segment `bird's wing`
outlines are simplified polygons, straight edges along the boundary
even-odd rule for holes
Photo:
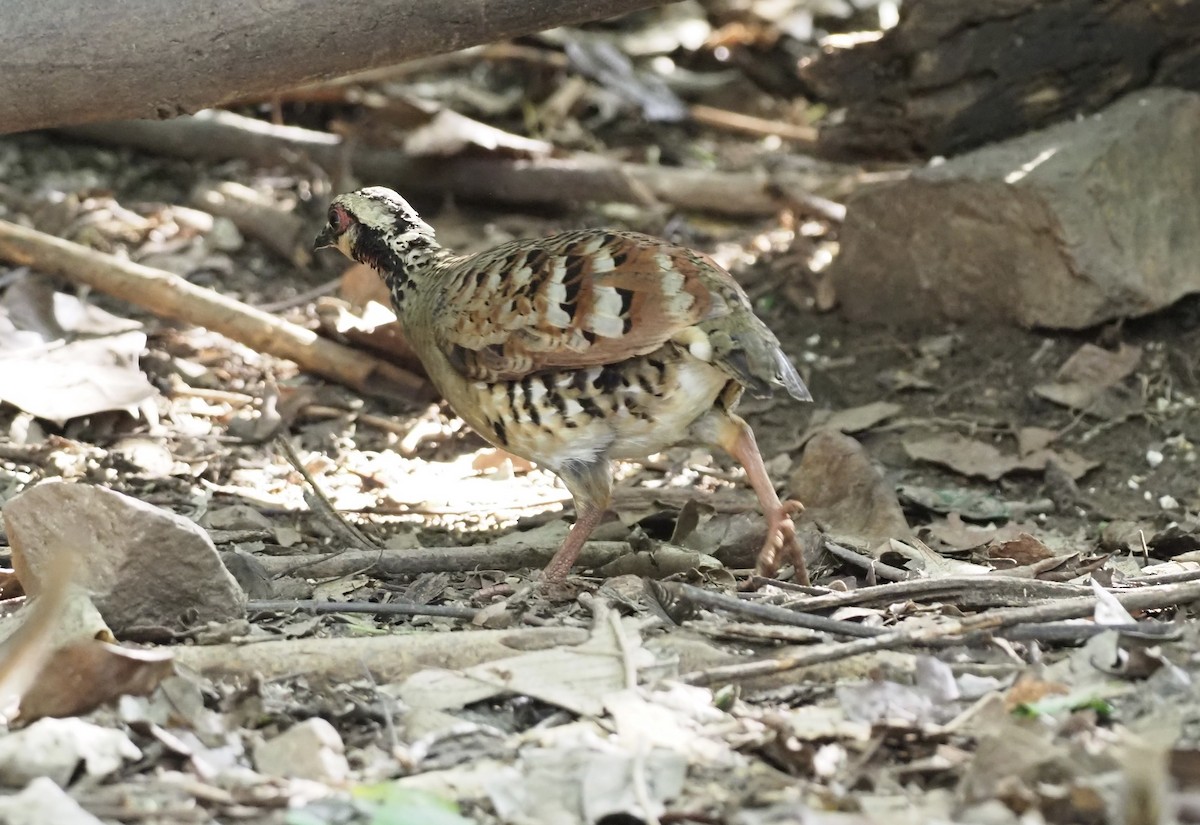
[[[685,346],[695,325],[718,319],[738,309],[751,310],[743,292],[723,269],[702,254],[644,235],[622,232],[570,232],[537,241],[516,241],[453,264],[434,328],[439,344],[453,366],[470,379],[482,380],[512,380],[550,368],[579,368],[613,363],[654,351],[673,338]]]

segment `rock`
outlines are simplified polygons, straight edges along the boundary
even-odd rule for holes
[[[349,776],[349,766],[344,753],[344,745],[336,729],[326,720],[314,717],[296,724],[280,735],[258,744],[254,749],[255,768],[261,773],[275,777],[298,778],[332,784],[341,784]]]
[[[108,489],[85,484],[46,482],[31,488],[7,502],[3,510],[4,523],[14,550],[14,568],[27,593],[37,594],[40,579],[55,554],[69,552],[76,556],[75,582],[90,591],[93,601],[116,636],[135,628],[160,627],[182,629],[209,621],[226,621],[244,614],[245,595],[224,566],[206,531],[185,518]]]
[[[0,784],[9,787],[19,787],[39,777],[46,777],[62,787],[70,782],[81,764],[87,776],[100,778],[108,775],[120,768],[125,760],[141,759],[142,752],[122,731],[106,728],[75,718],[43,718],[25,728],[0,736]]]
[[[806,509],[798,521],[802,523],[816,521],[835,537],[846,536],[873,546],[894,538],[902,538],[908,535],[909,529],[895,492],[875,468],[866,452],[854,438],[832,430],[826,430],[815,433],[807,444],[800,464],[790,479],[790,495],[804,503]]]
[[[984,148],[920,170],[902,181],[862,190],[850,199],[840,237],[841,251],[832,273],[840,302],[849,318],[884,323],[910,323],[947,318],[981,323],[1010,322],[1032,327],[1079,329],[1113,319],[1148,314],[1200,289],[1200,197],[1200,93],[1154,88],[1132,94],[1094,116],[1065,123]]]
[[[63,825],[102,825],[102,821],[86,811],[52,780],[46,777],[34,778],[21,792],[14,795],[0,798],[0,825],[44,825],[48,823],[59,823]]]

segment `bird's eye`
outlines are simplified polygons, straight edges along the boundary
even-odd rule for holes
[[[328,223],[339,233],[348,230],[350,223],[350,218],[346,210],[341,207],[335,205],[330,207],[328,215]]]

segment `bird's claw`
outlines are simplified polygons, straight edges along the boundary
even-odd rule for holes
[[[768,529],[766,538],[758,556],[756,567],[756,574],[769,578],[774,577],[778,571],[781,558],[791,561],[795,567],[797,580],[804,584],[808,585],[808,577],[802,549],[796,539],[796,528],[791,516],[801,513],[804,509],[803,504],[795,500],[788,500],[780,503],[779,507],[766,513]]]

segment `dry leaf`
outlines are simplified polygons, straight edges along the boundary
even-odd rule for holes
[[[790,478],[790,493],[805,503],[806,508],[801,519],[820,522],[833,534],[855,538],[872,546],[892,538],[908,536],[909,528],[892,486],[883,479],[860,444],[849,436],[833,431],[821,431],[813,436],[805,449],[800,465]]]
[[[79,339],[62,345],[47,345],[15,351],[7,349],[0,353],[0,399],[36,416],[60,424],[74,418],[107,411],[122,410],[135,414],[140,403],[158,394],[138,365],[138,360],[146,345],[146,335],[141,332],[127,332],[111,336]]]
[[[1056,463],[1075,481],[1099,465],[1069,450],[1056,451],[1041,449],[1020,457],[1002,452],[994,445],[957,434],[940,434],[925,439],[904,441],[903,447],[910,458],[940,465],[960,474],[995,481],[1008,474],[1016,471],[1043,472],[1050,460]]]
[[[987,549],[987,555],[993,559],[1010,559],[1018,566],[1029,565],[1049,558],[1053,558],[1057,555],[1038,539],[1028,533],[1022,533],[1012,539],[993,542]]]
[[[856,407],[835,411],[821,418],[816,413],[808,431],[802,436],[801,443],[806,442],[818,432],[829,430],[850,434],[869,430],[885,420],[893,417],[903,410],[902,405],[890,402],[879,401]]]
[[[981,575],[991,572],[988,567],[943,556],[919,540],[914,539],[906,543],[892,539],[881,549],[885,552],[896,553],[916,563],[916,567],[929,577],[939,577],[961,575]]]
[[[1002,538],[1014,537],[1020,532],[1018,526],[1011,524],[998,527],[991,524],[977,525],[965,522],[958,512],[951,512],[943,519],[935,519],[925,528],[932,537],[957,550],[971,550]]]
[[[46,579],[40,595],[29,603],[17,616],[5,623],[14,628],[0,646],[0,717],[7,721],[14,717],[31,688],[37,683],[39,674],[53,654],[56,629],[63,617],[71,587],[72,558],[64,552],[54,560],[47,571]]]
[[[1084,344],[1067,361],[1060,370],[1056,381],[1035,386],[1033,392],[1037,395],[1059,405],[1077,410],[1087,410],[1103,417],[1114,418],[1125,414],[1140,407],[1140,399],[1118,393],[1117,385],[1134,372],[1140,361],[1142,352],[1140,348],[1123,344],[1114,352],[1089,344]]]
[[[64,717],[81,715],[124,695],[148,695],[156,689],[159,683],[174,672],[173,654],[169,651],[127,648],[114,644],[89,638],[63,646],[53,653],[35,680],[34,689],[25,695],[20,704],[19,720],[25,723],[43,717]]]

